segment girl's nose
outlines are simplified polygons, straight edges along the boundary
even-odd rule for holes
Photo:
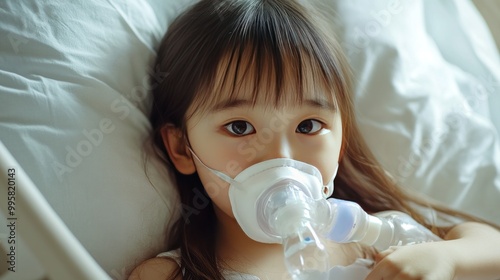
[[[293,158],[293,152],[290,143],[286,137],[286,136],[281,135],[277,134],[271,142],[267,144],[265,150],[264,148],[264,153],[262,156],[262,161],[271,159],[280,158]]]

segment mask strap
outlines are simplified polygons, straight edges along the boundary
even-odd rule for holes
[[[201,160],[194,152],[189,145],[188,148],[191,153],[194,157],[199,163],[210,171],[217,176],[228,183],[233,184],[237,184],[237,181],[225,174],[217,170],[213,169],[209,167],[204,163]]]

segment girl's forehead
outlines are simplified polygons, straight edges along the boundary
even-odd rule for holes
[[[329,99],[323,90],[319,91],[309,91],[299,92],[299,89],[284,89],[282,93],[278,93],[275,91],[264,88],[255,90],[248,88],[248,91],[243,88],[235,92],[225,91],[220,91],[217,93],[213,93],[214,97],[212,101],[207,103],[211,110],[218,110],[227,107],[239,105],[244,105],[266,107],[278,109],[286,107],[294,107],[313,101],[319,104],[330,104]]]
[[[254,106],[263,106],[271,108],[278,108],[299,106],[305,102],[313,101],[326,106],[336,107],[335,89],[329,82],[319,78],[321,75],[313,63],[301,61],[299,66],[295,61],[282,60],[281,66],[271,63],[257,63],[246,55],[236,61],[226,58],[220,62],[212,78],[204,87],[200,88],[191,107],[193,113],[200,113],[210,111],[215,111],[239,102],[246,102]]]
[[[250,82],[243,82],[235,88],[224,88],[210,91],[210,94],[205,94],[205,98],[199,98],[191,105],[192,113],[204,115],[211,112],[218,112],[230,108],[241,107],[250,108],[257,107],[269,110],[275,109],[280,110],[299,107],[306,104],[311,104],[317,107],[325,108],[336,112],[336,101],[333,93],[323,88],[315,88],[306,91],[292,86],[296,82],[290,81],[287,86],[281,89],[281,91],[277,91],[275,87],[266,87],[262,86],[258,87]]]

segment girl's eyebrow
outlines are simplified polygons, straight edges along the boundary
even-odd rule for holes
[[[234,99],[230,100],[224,100],[218,103],[209,110],[212,112],[218,112],[234,108],[243,107],[250,107],[255,105],[253,101],[242,99]],[[329,111],[336,112],[337,108],[334,104],[323,99],[305,99],[302,105],[304,105],[323,110],[327,110]]]

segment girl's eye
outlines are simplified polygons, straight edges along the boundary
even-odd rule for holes
[[[230,132],[232,134],[239,136],[244,136],[254,132],[255,130],[253,126],[249,123],[245,121],[235,121],[225,125],[226,130]]]
[[[319,121],[311,119],[309,119],[301,122],[298,126],[296,130],[296,132],[304,134],[313,134],[318,132],[323,128],[323,124]]]

